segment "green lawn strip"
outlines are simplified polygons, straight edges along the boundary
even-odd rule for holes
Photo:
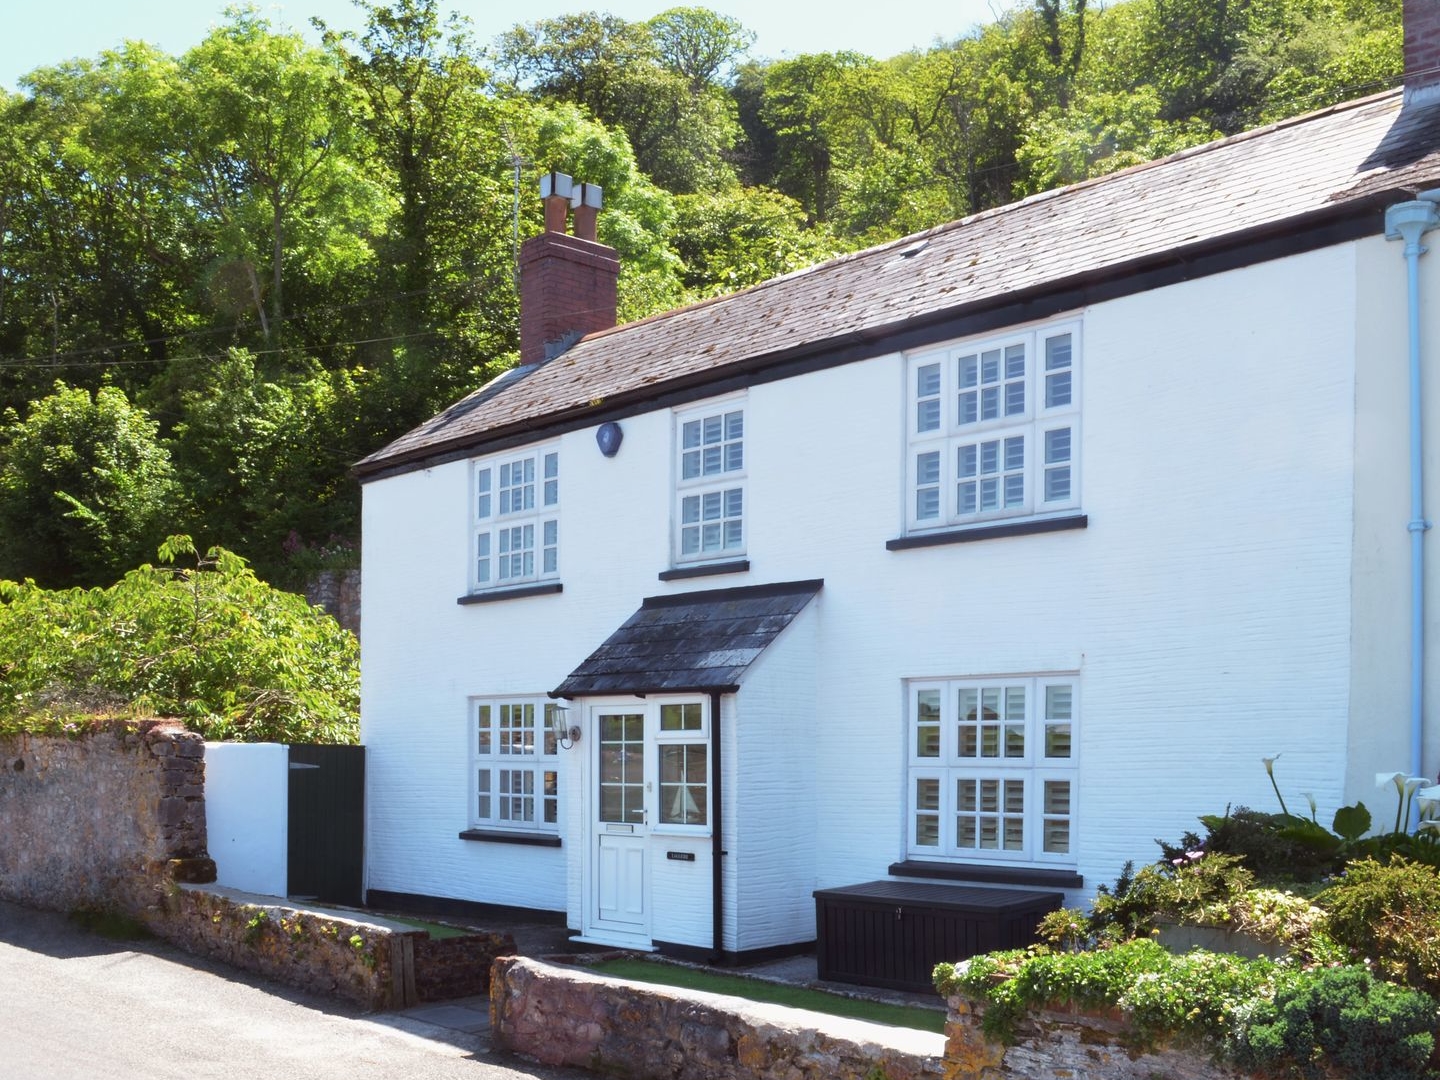
[[[941,1011],[848,997],[801,987],[640,959],[619,958],[596,962],[588,967],[599,974],[636,981],[739,997],[753,1001],[776,1004],[887,1025],[943,1033],[945,1017]]]
[[[459,937],[475,933],[477,931],[412,918],[389,915],[385,915],[385,919],[427,931],[432,939],[441,939]]]

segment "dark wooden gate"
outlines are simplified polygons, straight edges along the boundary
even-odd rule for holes
[[[289,896],[350,905],[361,905],[364,832],[364,746],[341,745],[293,745],[289,747],[288,868]]]

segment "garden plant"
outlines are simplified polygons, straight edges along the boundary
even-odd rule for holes
[[[1200,818],[1205,834],[1188,833],[1176,844],[1159,841],[1162,858],[1138,869],[1128,862],[1113,885],[1101,886],[1090,910],[1062,909],[1044,919],[1035,947],[989,954],[935,969],[941,994],[960,994],[982,1003],[985,1036],[1009,1043],[1027,1012],[1048,1007],[1118,1011],[1135,1045],[1181,1044],[1254,1076],[1402,1080],[1440,1077],[1435,1035],[1440,1013],[1440,789],[1419,778],[1383,773],[1377,781],[1396,790],[1397,813],[1391,830],[1369,835],[1371,815],[1361,802],[1337,811],[1329,828],[1319,823],[1312,800],[1308,818],[1291,814],[1274,777],[1274,757],[1264,761],[1281,808],[1273,815],[1241,807]],[[1171,952],[1157,941],[1167,923],[1215,927],[1261,940],[1275,955],[1250,958],[1222,951]]]

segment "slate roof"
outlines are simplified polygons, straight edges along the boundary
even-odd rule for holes
[[[824,584],[821,580],[802,581],[651,597],[564,680],[550,696],[567,698],[587,695],[680,692],[736,692],[747,669],[800,612]]]
[[[562,355],[537,367],[502,393],[477,392],[359,463],[355,469],[362,479],[491,442],[539,437],[546,428],[583,421],[626,403],[652,401],[671,387],[758,368],[808,353],[872,344],[900,331],[1089,282],[1118,278],[1278,235],[1292,235],[1359,214],[1374,214],[1374,232],[1382,229],[1382,206],[1440,181],[1440,106],[1404,108],[1399,90],[1276,124],[979,214],[781,277],[746,290],[587,336]]]

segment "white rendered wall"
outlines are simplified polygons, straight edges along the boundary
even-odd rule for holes
[[[733,938],[727,933],[727,950],[741,952],[815,938],[813,893],[818,831],[826,828],[818,810],[821,800],[816,781],[815,747],[835,737],[831,724],[817,710],[820,694],[816,681],[818,627],[823,623],[825,596],[823,589],[776,639],[749,670],[736,701],[738,715],[726,760],[728,796],[735,810],[725,844],[728,868],[726,906],[733,921]]]
[[[1407,284],[1403,244],[1385,240],[1378,234],[1356,246],[1355,280],[1360,312],[1357,332],[1355,520],[1353,670],[1347,801],[1364,800],[1381,829],[1392,825],[1396,807],[1394,791],[1375,789],[1376,772],[1410,771],[1410,507],[1408,341],[1405,300]],[[1433,254],[1420,258],[1423,388],[1425,419],[1425,512],[1432,520],[1440,515],[1440,381],[1435,376],[1440,353],[1440,264]],[[1440,765],[1440,635],[1440,554],[1433,531],[1426,534],[1426,646],[1424,772],[1434,778]]]
[[[216,864],[218,885],[281,898],[287,895],[289,748],[280,744],[205,743],[205,803],[208,852]]]
[[[904,521],[904,359],[896,354],[751,388],[745,404],[747,573],[664,583],[655,576],[670,566],[672,419],[667,411],[623,419],[624,444],[614,460],[601,457],[590,429],[561,436],[561,594],[466,607],[468,465],[460,462],[365,485],[363,731],[370,755],[368,887],[573,911],[584,901],[572,846],[576,765],[563,755],[565,850],[461,842],[468,792],[466,697],[551,690],[649,596],[811,578],[826,580],[812,613],[813,671],[777,643],[742,686],[725,738],[748,765],[763,758],[770,725],[796,702],[825,734],[803,748],[814,777],[797,785],[783,837],[777,826],[780,770],[741,771],[727,806],[727,943],[771,942],[774,926],[801,927],[811,890],[880,878],[903,853],[905,679],[1078,671],[1081,700],[1076,867],[1089,889],[1114,877],[1126,859],[1153,860],[1155,837],[1173,838],[1227,804],[1272,805],[1260,758],[1280,751],[1286,791],[1310,791],[1331,810],[1344,795],[1350,695],[1355,299],[1354,251],[1341,247],[1132,296],[1075,313],[1083,318],[1081,486],[1088,529],[894,552],[885,549]],[[757,888],[782,860],[750,878],[738,870],[763,838],[791,846],[783,917],[762,918]],[[797,751],[784,741],[777,762]]]

